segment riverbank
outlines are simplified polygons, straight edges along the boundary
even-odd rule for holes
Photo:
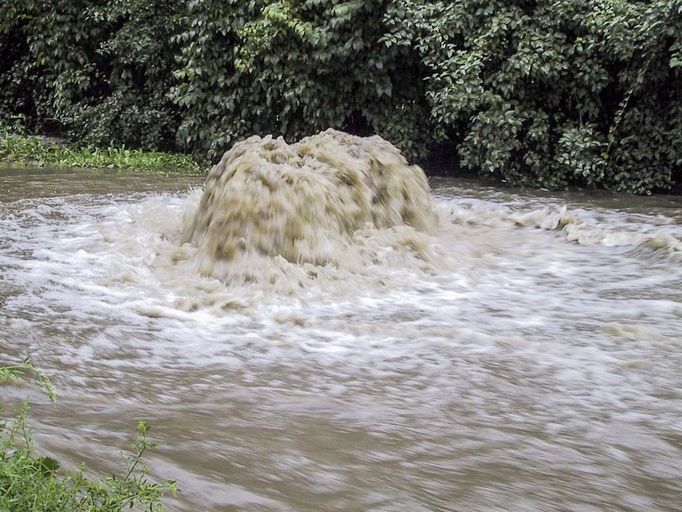
[[[147,152],[135,149],[115,148],[76,147],[64,141],[38,136],[18,134],[0,125],[0,165],[18,167],[87,168],[112,168],[124,170],[160,173],[166,174],[175,173],[194,175],[205,173],[206,167],[187,155],[157,152]]]

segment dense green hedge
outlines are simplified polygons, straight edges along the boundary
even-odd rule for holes
[[[682,175],[682,0],[190,0],[23,0],[0,0],[0,116],[6,122],[19,118],[32,130],[64,132],[83,143],[189,151],[215,158],[235,141],[254,133],[283,135],[291,140],[331,126],[360,134],[379,133],[401,147],[410,158],[446,157],[456,168],[473,170],[518,184],[556,188],[572,183],[640,193],[669,188]]]
[[[180,30],[178,7],[181,3],[174,0],[57,0],[0,0],[0,114],[6,123],[18,117],[34,131],[64,133],[86,144],[139,147],[147,150],[172,149],[175,145],[175,135],[180,117],[180,111],[167,95],[174,81],[172,74],[179,49],[173,38]]]

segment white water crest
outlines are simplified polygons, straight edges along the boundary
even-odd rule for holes
[[[682,442],[682,267],[678,259],[682,236],[681,198],[624,198],[602,194],[555,194],[497,190],[446,179],[433,180],[431,193],[421,186],[424,224],[416,224],[409,215],[382,224],[369,214],[349,231],[330,220],[326,231],[334,252],[317,240],[289,245],[287,258],[250,231],[230,257],[213,252],[210,229],[187,233],[204,214],[201,181],[132,181],[127,176],[68,173],[0,173],[0,344],[3,363],[29,355],[54,378],[60,397],[56,408],[33,396],[33,424],[42,448],[74,468],[82,460],[101,472],[117,469],[118,451],[126,446],[138,418],[151,422],[153,439],[159,443],[149,459],[154,477],[178,479],[182,494],[168,502],[169,510],[307,510],[441,510],[494,511],[677,510],[680,500]],[[247,199],[265,206],[281,194],[303,201],[280,183],[254,192]],[[28,389],[4,386],[6,401],[21,399]],[[256,170],[232,177],[235,186],[256,180]],[[273,144],[289,155],[292,147],[262,139],[254,145]],[[310,165],[289,170],[305,176]],[[337,184],[343,198],[349,186]],[[304,179],[311,189],[323,185]]]
[[[426,177],[419,167],[411,166],[394,146],[379,137],[359,138],[332,129],[290,145],[281,139],[253,137],[235,145],[212,170],[208,177],[197,212],[184,230],[182,240],[198,246],[203,272],[232,281],[236,279],[263,280],[264,274],[272,285],[290,263],[362,268],[370,257],[363,242],[374,236],[382,238],[381,246],[405,246],[422,253],[427,250],[428,239],[424,236],[437,228],[437,218],[433,210]],[[274,257],[275,269],[269,264]],[[272,271],[262,273],[264,267]]]

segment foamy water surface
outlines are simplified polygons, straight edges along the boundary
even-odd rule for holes
[[[332,265],[295,264],[282,258],[252,258],[228,264],[213,278],[194,245],[181,243],[182,230],[199,204],[201,180],[92,173],[0,171],[0,363],[14,362],[28,355],[53,378],[60,397],[56,408],[29,387],[2,387],[5,403],[32,393],[34,429],[41,447],[74,467],[82,460],[96,471],[114,471],[139,419],[148,420],[157,446],[148,459],[155,478],[177,479],[181,494],[166,501],[169,510],[328,511],[575,511],[682,510],[682,197],[635,198],[600,194],[536,194],[497,190],[445,179],[431,181],[439,226],[434,235],[416,235],[405,228],[366,228],[355,233],[353,246]]]

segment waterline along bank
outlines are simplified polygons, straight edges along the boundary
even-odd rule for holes
[[[132,171],[163,173],[179,173],[195,175],[205,172],[207,167],[186,155],[160,152],[149,152],[137,149],[84,147],[73,146],[61,141],[44,137],[16,133],[0,125],[0,165],[11,167],[20,167],[33,168],[40,167],[63,168],[111,168]]]

